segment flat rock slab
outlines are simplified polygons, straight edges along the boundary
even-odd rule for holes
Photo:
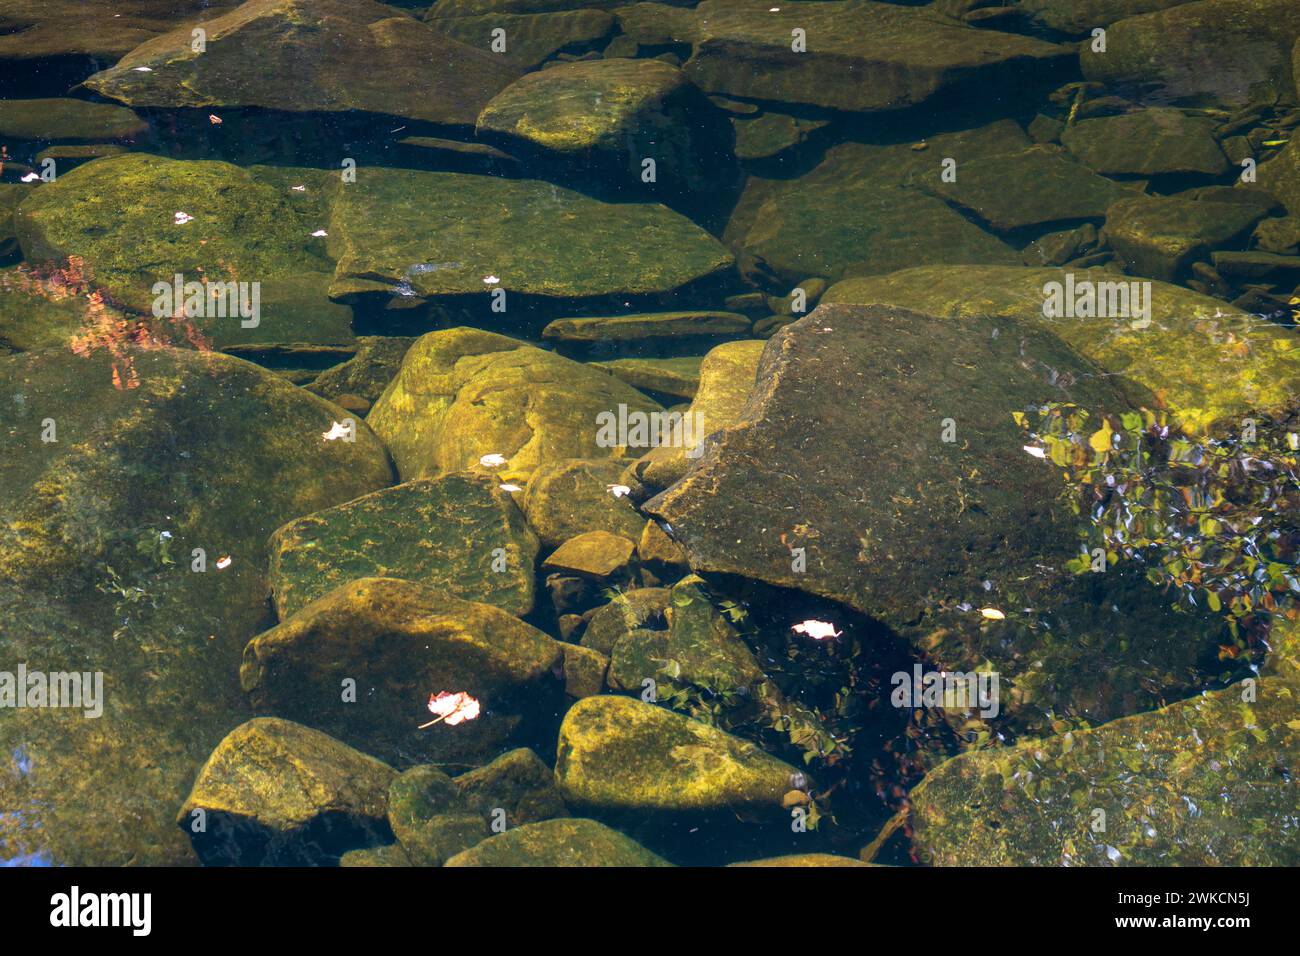
[[[200,770],[189,795],[177,816],[178,825],[191,839],[200,858],[209,865],[319,865],[331,863],[349,849],[383,841],[391,835],[386,821],[388,788],[397,774],[391,767],[324,734],[292,722],[273,718],[258,718],[240,725],[223,739]],[[196,832],[195,822],[201,818],[205,827]]]
[[[1254,702],[1244,701],[1241,684],[1091,729],[956,757],[933,771],[909,794],[915,845],[926,863],[945,866],[1295,866],[1300,859],[1300,841],[1291,822],[1295,808],[1292,777],[1300,745],[1300,686],[1277,678],[1259,681]],[[1098,809],[1105,813],[1105,831],[1094,829]]]
[[[741,314],[722,311],[692,311],[682,312],[649,313],[618,316],[556,319],[543,329],[543,337],[560,341],[593,342],[620,342],[683,337],[737,335],[747,333],[751,325],[750,320]]]
[[[339,189],[330,226],[330,248],[339,261],[331,294],[338,296],[369,293],[422,297],[475,294],[485,296],[496,289],[558,299],[667,292],[729,268],[733,257],[718,241],[689,220],[658,204],[607,204],[546,182],[455,173],[384,169]]]
[[[1182,199],[1177,197],[1139,196],[1118,201],[1107,212],[1105,229],[1110,243],[1123,260],[1129,272],[1169,282],[1182,278],[1196,259],[1208,259],[1212,249],[1230,244],[1243,242],[1266,212],[1262,207],[1248,203]]]
[[[248,643],[239,673],[241,685],[255,708],[312,726],[401,765],[438,761],[481,763],[489,761],[516,732],[540,723],[547,708],[556,705],[563,687],[554,672],[563,659],[560,645],[542,632],[499,609],[406,581],[388,578],[363,578],[342,586]],[[433,718],[426,707],[430,697],[442,692],[470,694],[482,707],[479,716],[453,725],[443,722],[422,730],[416,728]],[[344,701],[343,680],[356,681],[356,701]]]
[[[565,542],[543,562],[542,570],[561,571],[601,580],[610,578],[626,569],[634,553],[635,542],[626,537],[606,531],[597,530],[583,533]]]
[[[81,143],[136,139],[148,132],[148,124],[131,110],[123,107],[74,99],[30,99],[0,101],[0,137],[10,140]]]
[[[1080,162],[1105,175],[1128,175],[1145,176],[1194,173],[1217,177],[1227,171],[1229,164],[1213,133],[1214,122],[1207,118],[1190,116],[1180,110],[1166,108],[1142,110],[1120,115],[1086,119],[1066,128],[1061,135],[1061,142]]]
[[[605,370],[636,388],[687,399],[692,398],[698,390],[700,381],[700,369],[703,356],[661,359],[645,358],[631,358],[589,363],[594,366]]]
[[[275,607],[282,621],[345,582],[362,577],[401,578],[446,591],[459,597],[489,604],[521,616],[532,610],[534,599],[534,565],[539,546],[519,510],[497,480],[485,475],[453,474],[436,479],[423,479],[394,486],[294,521],[279,529],[272,538],[269,575]]]
[[[478,16],[464,16],[430,17],[427,22],[434,28],[470,47],[490,50],[495,28],[504,30],[507,38],[505,57],[520,70],[534,69],[559,52],[582,52],[598,45],[614,31],[614,17],[604,10],[582,9],[533,14],[486,13]]]
[[[481,107],[519,74],[515,68],[486,49],[468,47],[391,6],[362,0],[249,0],[234,11],[201,24],[207,35],[206,50],[194,52],[189,25],[147,42],[127,54],[117,65],[90,78],[85,84],[96,92],[134,106],[165,108],[256,107],[295,112],[342,112],[358,110],[447,124],[472,125]]]
[[[940,93],[1008,91],[1053,73],[1074,56],[1073,50],[1026,37],[975,29],[931,10],[855,0],[845,3],[803,2],[774,9],[766,0],[706,0],[696,8],[693,56],[685,68],[699,86],[709,92],[781,102],[809,104],[843,110],[867,112],[896,109],[927,102]],[[792,32],[796,27],[806,31],[806,52],[792,51]]]
[[[1274,323],[1227,308],[1222,301],[1169,283],[1151,282],[1151,323],[1130,315],[1045,318],[1042,308],[1053,283],[1063,291],[1072,280],[1079,296],[1085,288],[1104,291],[1105,283],[1132,281],[1128,277],[1105,271],[1015,267],[952,266],[911,268],[890,275],[846,280],[829,289],[821,303],[887,304],[939,316],[988,316],[1041,325],[1107,372],[1130,379],[1151,392],[1189,431],[1200,432],[1217,422],[1234,421],[1252,413],[1285,414],[1300,397],[1300,353],[1294,333]]]
[[[977,600],[987,580],[997,581],[1075,550],[1075,527],[1060,497],[1060,477],[1024,452],[1024,437],[1011,415],[1047,401],[1069,400],[1094,409],[1124,410],[1128,400],[1092,366],[1049,333],[986,318],[938,319],[887,307],[821,306],[805,318],[786,327],[767,344],[753,391],[736,424],[706,442],[704,454],[684,479],[644,505],[642,510],[668,521],[696,571],[734,573],[832,598],[894,625],[914,619],[935,596]],[[792,548],[805,548],[806,572],[793,570]],[[959,437],[949,444],[940,440],[945,420],[951,420]]]
[[[182,26],[188,30],[199,21],[230,10],[238,5],[234,0],[215,2],[208,0],[7,0],[0,8],[0,59],[20,62],[51,57],[81,56],[113,61],[139,45]]]

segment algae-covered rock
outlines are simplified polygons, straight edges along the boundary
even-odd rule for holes
[[[543,712],[561,690],[554,672],[562,660],[557,641],[497,608],[397,579],[366,578],[341,586],[247,644],[239,680],[254,707],[319,728],[398,763],[444,760],[477,761],[520,731],[534,731],[525,718]],[[480,703],[480,715],[451,725],[445,722],[421,730],[417,727],[430,719],[426,702],[440,692],[468,694]]]
[[[946,200],[999,232],[1011,232],[1028,227],[1085,219],[1101,219],[1110,205],[1128,194],[1125,189],[1062,155],[1057,148],[1039,145],[1017,153],[979,157],[966,161],[958,159],[953,181],[946,180],[937,169],[918,180],[924,189]],[[1008,188],[1008,182],[1016,183],[1016,188]]]
[[[432,587],[466,599],[491,604],[517,616],[530,612],[534,599],[534,567],[538,545],[515,504],[494,479],[482,475],[454,474],[435,479],[422,479],[394,486],[294,521],[279,529],[272,538],[269,576],[276,610],[282,621],[345,582],[362,577],[399,578]]]
[[[407,867],[412,866],[412,862],[400,844],[390,844],[386,846],[345,851],[339,860],[339,866],[351,868]]]
[[[210,0],[7,0],[0,8],[0,61],[15,61],[24,69],[27,61],[53,57],[88,57],[114,61],[146,41],[183,26],[188,30],[198,21],[237,6],[234,0],[214,3]]]
[[[1300,216],[1300,138],[1290,141],[1275,157],[1264,163],[1260,164],[1257,170],[1257,187],[1274,196],[1283,203],[1292,216]]]
[[[1105,27],[1124,18],[1180,5],[1192,0],[1015,0],[1015,7],[1032,15],[1034,20],[1046,27],[1065,33],[1077,35],[1089,34],[1094,28]]]
[[[32,99],[0,101],[0,136],[6,139],[53,142],[97,142],[117,140],[131,141],[144,136],[149,125],[131,110],[123,107],[74,99]]]
[[[621,448],[600,446],[598,417],[602,412],[617,415],[621,405],[633,413],[662,411],[657,403],[612,376],[515,339],[466,327],[428,333],[410,347],[396,376],[366,419],[385,442],[404,480],[475,468],[484,456],[501,455],[508,461],[493,473],[505,481],[527,477],[541,465],[573,458],[598,459],[620,455]]]
[[[631,540],[637,540],[644,520],[625,496],[615,496],[610,489],[618,485],[622,466],[618,461],[570,459],[539,467],[530,478],[523,506],[529,524],[543,545],[553,549],[571,538],[588,531],[602,530],[621,535]]]
[[[691,311],[639,314],[604,317],[564,318],[551,321],[543,331],[544,337],[564,341],[599,342],[639,341],[648,339],[735,335],[747,332],[751,326],[749,320],[741,314],[722,311]]]
[[[632,698],[608,695],[581,699],[569,710],[561,727],[555,775],[567,804],[578,807],[639,812],[774,808],[779,812],[783,795],[790,790],[795,768],[767,754],[754,745],[701,722]]]
[[[914,845],[924,861],[937,865],[1102,866],[1293,866],[1300,862],[1300,842],[1291,823],[1295,806],[1292,780],[1300,747],[1300,698],[1295,683],[1267,678],[1258,682],[1254,701],[1240,684],[1087,730],[959,756],[933,770],[910,794]]]
[[[484,296],[500,291],[563,299],[668,292],[730,268],[733,258],[719,242],[689,220],[658,204],[609,204],[545,182],[456,173],[385,169],[381,175],[359,176],[357,183],[340,188],[331,213],[330,247],[338,259],[333,295],[370,294],[424,297],[476,294]]]
[[[1176,415],[1183,427],[1197,431],[1217,421],[1236,420],[1255,411],[1276,415],[1291,406],[1297,397],[1300,356],[1294,334],[1270,322],[1230,309],[1221,301],[1170,284],[1151,282],[1149,326],[1136,315],[1044,318],[1044,303],[1054,284],[1062,291],[1073,275],[1073,287],[1101,289],[1123,277],[1097,270],[1079,270],[987,267],[923,267],[883,276],[848,280],[831,287],[822,303],[889,304],[938,316],[985,316],[1041,325],[1109,373],[1121,375],[1143,386]]]
[[[109,865],[184,862],[193,856],[171,819],[203,759],[247,710],[235,682],[240,647],[267,622],[266,539],[283,522],[385,486],[393,479],[383,448],[363,424],[352,443],[321,441],[340,410],[251,364],[220,354],[170,349],[139,349],[121,344],[77,355],[60,348],[0,358],[7,426],[1,434],[0,604],[7,655],[34,670],[103,672],[102,717],[84,720],[81,710],[3,709],[0,713],[0,744],[7,754],[24,753],[30,772],[0,775],[0,803],[14,811],[0,820],[4,858],[36,855],[56,864]]]
[[[1027,37],[977,30],[929,9],[854,0],[848,3],[808,2],[777,8],[763,0],[706,0],[696,8],[694,55],[685,67],[696,83],[708,92],[864,112],[890,110],[925,103],[938,96],[977,92],[983,95],[1041,82],[1073,54],[1062,47]],[[792,30],[804,29],[807,49],[793,50]]]
[[[1105,52],[1095,51],[1087,43],[1079,50],[1084,74],[1090,80],[1137,89],[1161,101],[1184,105],[1234,107],[1255,103],[1295,99],[1296,93],[1291,61],[1292,48],[1300,32],[1300,8],[1290,0],[1201,0],[1118,20],[1108,28]]]
[[[321,226],[301,212],[293,194],[240,167],[216,161],[181,161],[133,153],[86,163],[33,192],[15,212],[15,223],[25,256],[32,263],[78,259],[89,281],[113,303],[140,314],[170,317],[183,308],[195,327],[217,347],[266,342],[330,344],[351,340],[349,311],[332,305],[325,297],[332,265],[310,233]],[[170,292],[179,273],[183,283],[246,283],[241,296],[219,295],[213,288],[205,290],[203,309],[190,312],[185,291],[179,299]],[[256,287],[258,311],[245,317],[236,307],[240,302],[251,307]],[[159,282],[167,287],[161,310]],[[194,218],[178,223],[178,213]]]
[[[605,692],[607,685],[607,675],[610,663],[608,656],[588,647],[577,644],[563,644],[564,660],[565,691],[568,696],[578,698],[594,696]]]
[[[550,768],[530,749],[519,748],[503,754],[487,765],[457,776],[453,782],[462,805],[485,820],[501,819],[509,828],[567,815],[567,811]]]
[[[478,16],[431,17],[428,22],[435,29],[470,47],[490,49],[495,29],[505,30],[506,44],[505,55],[513,65],[526,70],[535,68],[559,52],[584,52],[597,47],[613,30],[615,21],[611,14],[603,10],[577,9],[533,14],[486,13]]]
[[[513,828],[488,839],[448,860],[446,866],[463,867],[539,866],[544,867],[663,867],[671,864],[617,831],[593,820],[583,819],[556,819]]]
[[[765,111],[754,117],[731,117],[736,139],[735,150],[737,158],[748,161],[770,158],[803,143],[816,131],[829,124],[829,120],[799,117],[770,111]]]
[[[1105,229],[1110,243],[1123,259],[1130,273],[1172,282],[1184,276],[1193,260],[1208,258],[1211,250],[1232,243],[1242,243],[1267,211],[1262,207],[1246,203],[1143,196],[1126,199],[1116,203],[1108,210]]]
[[[567,540],[543,561],[542,568],[599,580],[610,579],[625,573],[634,554],[635,544],[630,538],[609,532],[597,530],[583,533]]]
[[[1154,108],[1118,115],[1086,119],[1068,127],[1061,133],[1061,143],[1081,162],[1104,175],[1136,175],[1145,176],[1194,173],[1216,176],[1228,171],[1228,161],[1213,135],[1214,125],[1208,118],[1191,116],[1178,109]]]
[[[730,867],[795,868],[857,867],[870,867],[875,865],[852,858],[825,853],[805,853],[773,857],[728,864]]]
[[[333,401],[343,395],[356,395],[372,403],[378,398],[400,369],[402,359],[415,339],[401,336],[359,336],[356,340],[356,353],[351,359],[323,372],[312,381],[308,390]]]
[[[638,389],[688,399],[693,397],[698,390],[702,357],[687,356],[671,358],[628,358],[590,363],[596,367],[603,369]]]
[[[314,864],[334,862],[344,851],[392,839],[386,820],[388,787],[396,775],[392,768],[321,733],[285,720],[259,717],[240,725],[223,739],[200,770],[192,788],[176,818],[202,860],[209,864],[257,865]]]
[[[655,625],[661,629],[667,626],[665,614],[669,600],[669,591],[665,588],[639,588],[622,593],[615,599],[594,611],[581,638],[581,644],[607,656],[611,654],[616,644],[634,630]]]
[[[93,300],[82,283],[71,289],[63,283],[64,273],[58,270],[44,270],[21,264],[12,268],[0,270],[0,344],[4,351],[28,351],[45,348],[66,349],[80,337],[90,338],[96,330],[118,322],[126,323],[126,316],[101,302]],[[0,238],[0,251],[7,244]],[[0,192],[0,202],[4,201],[5,195]]]
[[[814,169],[793,180],[766,180],[752,175],[727,228],[726,237],[782,281],[793,284],[811,275],[830,277],[882,273],[917,265],[937,263],[1015,264],[1020,258],[1011,247],[921,186],[941,179],[943,157],[957,157],[966,165],[986,156],[1006,155],[1030,144],[1016,123],[1006,121],[977,129],[932,137],[924,151],[914,151],[907,145],[878,146],[851,142],[832,147]]]
[[[728,118],[701,93],[680,69],[658,60],[617,58],[567,63],[522,77],[491,100],[478,117],[477,134],[515,153],[525,153],[560,164],[588,178],[603,177],[638,192],[679,194],[717,188],[734,179],[733,134]],[[654,159],[655,176],[649,184],[643,178],[645,159]]]
[[[736,423],[706,444],[703,455],[683,479],[642,507],[670,524],[696,571],[735,573],[835,599],[893,624],[913,620],[936,589],[977,601],[986,581],[996,581],[1075,551],[1076,524],[1062,500],[1059,475],[1031,460],[1012,414],[1061,396],[1060,375],[1070,376],[1070,399],[1090,409],[1125,410],[1129,399],[1110,381],[1051,334],[1001,318],[934,318],[889,307],[825,305],[785,328],[766,345],[757,382]],[[790,549],[805,548],[806,571],[795,570]],[[958,441],[941,441],[945,420],[952,421]]]
[[[369,0],[249,0],[237,9],[201,24],[207,35],[204,49],[195,50],[189,25],[141,44],[112,67],[85,81],[90,89],[133,106],[162,108],[257,107],[286,111],[339,112],[358,110],[447,124],[472,124],[482,106],[519,74],[515,68],[486,49],[474,49],[389,6]]]

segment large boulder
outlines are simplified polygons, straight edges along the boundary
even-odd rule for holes
[[[601,446],[598,414],[618,415],[622,405],[630,412],[654,413],[662,407],[613,376],[515,339],[474,329],[458,328],[426,334],[406,353],[401,370],[372,409],[367,422],[384,439],[404,480],[475,468],[486,455],[502,455],[507,461],[495,474],[507,481],[526,477],[542,465],[566,459],[620,457],[621,448]]]
[[[239,679],[254,708],[313,726],[401,765],[443,760],[474,764],[493,753],[518,732],[537,733],[542,714],[559,699],[562,649],[551,637],[497,608],[466,600],[410,582],[387,578],[363,578],[335,589],[279,625],[255,637],[246,647]],[[467,693],[480,703],[478,717],[417,730],[432,717],[426,707],[431,695]]]
[[[633,193],[675,195],[704,192],[731,184],[735,177],[734,134],[726,114],[710,102],[679,68],[658,60],[616,58],[563,64],[522,77],[491,100],[478,117],[477,134],[516,155],[528,155],[590,181],[604,177],[605,183]],[[654,160],[654,178],[647,184],[643,177],[646,159]]]
[[[330,249],[339,259],[331,294],[340,297],[372,295],[389,302],[396,295],[409,302],[440,297],[482,296],[484,314],[490,314],[488,295],[502,289],[506,293],[562,300],[669,292],[729,269],[733,259],[720,243],[689,220],[658,204],[608,204],[546,182],[458,173],[389,169],[369,175],[362,171],[356,183],[339,187],[330,225]]]
[[[1136,315],[1044,317],[1044,304],[1053,286],[1100,289],[1102,283],[1128,281],[1122,276],[1098,270],[981,267],[911,268],[890,275],[847,280],[832,287],[820,301],[827,303],[895,305],[937,316],[970,317],[985,315],[1001,320],[1031,323],[1049,330],[1108,373],[1122,375],[1146,388],[1175,415],[1184,428],[1197,432],[1219,422],[1237,422],[1249,413],[1284,414],[1300,396],[1300,352],[1294,332],[1231,309],[1219,300],[1162,282],[1150,283],[1150,323]]]
[[[323,174],[299,171],[303,191],[295,192],[259,172],[216,161],[180,161],[133,152],[84,164],[26,196],[14,215],[17,232],[28,262],[65,265],[72,259],[107,301],[133,313],[171,319],[184,306],[187,321],[216,347],[262,343],[332,344],[350,341],[350,311],[331,304],[326,297],[332,265],[311,233],[322,225],[311,216],[315,196],[324,191]],[[166,296],[161,309],[156,283],[172,286],[178,273],[184,282],[247,283],[245,305],[257,291],[258,313],[247,320],[232,307],[232,298],[221,298],[224,310],[217,312],[215,300],[192,312],[185,305],[190,293]],[[193,217],[191,221],[176,222],[178,213]],[[209,288],[205,300],[217,294]]]
[[[1093,29],[1107,26],[1124,18],[1177,6],[1193,0],[1015,0],[1014,4],[1017,9],[1030,15],[1035,22],[1049,29],[1072,35],[1090,34]]]
[[[1108,28],[1104,53],[1085,43],[1079,51],[1085,77],[1134,94],[1142,94],[1166,103],[1234,108],[1248,104],[1296,100],[1296,89],[1291,60],[1293,47],[1300,34],[1300,8],[1290,0],[1201,0],[1118,20]]]
[[[568,459],[545,465],[534,472],[529,481],[523,507],[529,524],[545,547],[555,548],[570,539],[586,532],[598,530],[619,534],[634,542],[640,538],[644,520],[624,495],[614,495],[611,489],[617,489],[622,468],[621,463],[612,459],[596,460]]]
[[[282,621],[348,580],[364,577],[387,577],[413,581],[466,599],[491,604],[517,616],[527,614],[533,607],[537,542],[508,494],[500,490],[496,480],[483,475],[455,474],[407,482],[298,519],[277,530],[271,542],[270,578],[275,606]]]
[[[934,98],[1009,93],[1040,82],[1065,66],[1074,54],[1068,48],[1025,37],[979,30],[929,9],[855,0],[848,2],[804,2],[775,8],[765,0],[707,0],[699,5],[687,39],[694,42],[694,54],[685,68],[698,85],[709,92],[864,112],[891,110],[931,102]],[[795,51],[792,30],[805,30],[806,49]]]
[[[0,358],[0,383],[9,413],[0,441],[0,488],[4,488],[0,540],[0,607],[8,659],[42,671],[103,672],[103,716],[84,720],[81,710],[0,709],[0,744],[6,754],[24,754],[17,771],[0,774],[0,802],[14,811],[0,818],[0,841],[5,859],[33,854],[58,864],[109,865],[183,862],[193,857],[170,819],[203,759],[246,711],[235,677],[241,648],[267,621],[266,541],[274,529],[292,518],[374,491],[393,480],[386,454],[372,432],[359,423],[354,443],[322,441],[341,410],[240,359],[173,348],[146,350],[119,343],[80,355],[53,349]]]
[[[1294,866],[1300,863],[1300,839],[1291,823],[1295,807],[1292,781],[1300,748],[1300,689],[1292,682],[1265,678],[1255,688],[1256,701],[1240,684],[1090,729],[962,755],[933,770],[909,795],[914,844],[922,860],[938,866]]]
[[[466,16],[429,16],[429,25],[468,46],[490,50],[496,29],[505,30],[506,49],[504,56],[514,65],[523,70],[534,69],[560,52],[573,53],[584,52],[601,45],[614,29],[615,19],[608,11],[592,9],[577,9],[533,14],[488,13]]]
[[[444,124],[472,124],[483,105],[517,76],[517,69],[486,49],[476,49],[460,43],[407,14],[373,0],[249,0],[231,12],[201,23],[206,33],[206,48],[195,50],[190,25],[143,43],[112,67],[85,81],[90,89],[133,106],[163,108],[259,107],[294,112],[373,112]]]
[[[392,839],[386,819],[389,788],[397,773],[390,767],[322,733],[285,720],[259,717],[240,725],[223,739],[200,770],[175,822],[190,838],[199,857],[208,865],[318,865],[336,862],[343,852]]]
[[[568,805],[603,811],[621,811],[642,814],[655,811],[781,810],[782,797],[792,788],[797,770],[749,743],[702,722],[629,697],[605,695],[582,699],[569,710],[561,727],[555,774]]]

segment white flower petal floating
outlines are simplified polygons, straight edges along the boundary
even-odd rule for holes
[[[492,275],[488,275],[483,278],[483,283],[490,285],[497,284],[501,281],[498,276]]]
[[[216,568],[219,570],[223,570],[232,564],[232,558],[228,556],[222,556],[216,563]]]
[[[801,633],[815,640],[821,640],[841,636],[842,632],[835,630],[833,623],[809,619],[792,626],[792,630],[797,633]]]
[[[321,229],[310,234],[314,238],[321,238],[328,236],[327,230]]]
[[[322,434],[323,440],[330,441],[348,437],[350,433],[350,429],[345,425],[336,421],[332,423],[331,430]]]
[[[486,467],[499,467],[507,464],[507,459],[502,455],[498,453],[490,453],[479,458],[479,465]]]
[[[174,214],[174,223],[177,225],[183,225],[193,220],[195,217],[187,213],[179,211]]]
[[[1025,452],[1039,459],[1046,459],[1046,452],[1043,448],[1027,445],[1022,447]]]
[[[499,486],[500,490],[512,493],[519,492],[523,490],[520,486],[512,484],[503,484]]]
[[[980,613],[986,620],[1005,620],[1005,613],[995,608],[990,607],[980,608]]]
[[[21,177],[21,182],[28,183],[38,181],[40,178],[39,174],[32,172]]]
[[[148,73],[153,72],[152,68],[142,66],[140,67],[133,68],[133,71],[136,72]]]
[[[615,497],[620,498],[624,497],[630,494],[632,489],[628,486],[619,484],[611,484],[607,486],[607,491]]]

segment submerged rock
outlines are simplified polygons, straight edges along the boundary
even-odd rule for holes
[[[543,337],[562,341],[591,342],[637,342],[651,339],[733,335],[748,333],[751,323],[744,315],[724,311],[678,312],[650,313],[602,317],[564,318],[551,321],[543,331]]]
[[[1198,432],[1217,422],[1234,421],[1252,413],[1282,414],[1300,397],[1300,353],[1294,333],[1273,323],[1235,311],[1216,299],[1159,281],[1150,283],[1150,324],[1130,308],[1130,314],[1044,317],[1044,304],[1054,286],[1062,293],[1072,277],[1079,296],[1089,288],[1103,297],[1108,283],[1128,281],[1122,276],[1098,270],[1011,268],[966,266],[909,269],[885,276],[846,280],[827,291],[822,303],[883,304],[907,308],[938,316],[991,318],[1040,325],[1110,374],[1122,375],[1146,388],[1190,430]]]
[[[1105,27],[1124,18],[1177,6],[1193,0],[1015,0],[1015,9],[1031,14],[1034,20],[1046,27],[1065,33],[1077,35],[1089,34],[1094,28]]]
[[[779,814],[783,795],[790,790],[795,768],[767,754],[754,745],[704,723],[628,697],[606,695],[582,699],[569,710],[561,727],[555,775],[568,805],[604,811],[702,811],[728,809],[775,809]]]
[[[1290,0],[1200,0],[1119,20],[1108,28],[1105,52],[1095,52],[1086,43],[1079,53],[1086,78],[1139,92],[1151,99],[1183,105],[1234,107],[1255,103],[1294,99],[1296,91],[1291,61],[1292,48],[1300,34],[1300,8]]]
[[[465,327],[423,335],[407,352],[401,370],[377,402],[366,420],[384,440],[404,480],[475,468],[482,457],[497,454],[507,459],[504,466],[492,472],[505,481],[526,477],[542,465],[575,458],[598,459],[621,455],[621,448],[599,445],[599,414],[618,414],[619,406],[646,414],[662,410],[658,404],[610,375],[515,339]]]
[[[569,459],[546,465],[536,470],[530,479],[522,505],[529,524],[543,545],[553,548],[585,532],[598,530],[614,533],[633,541],[639,537],[644,520],[624,495],[617,497],[610,490],[618,485],[622,464],[612,459],[598,460]]]
[[[231,9],[237,5],[235,1],[191,0],[6,0],[0,11],[0,61],[17,61],[24,69],[27,62],[52,57],[85,57],[108,60],[117,59],[141,44],[173,29],[189,30],[200,20]]]
[[[478,117],[477,134],[517,155],[525,152],[582,176],[585,183],[602,180],[645,195],[696,193],[729,185],[736,175],[733,154],[734,135],[726,115],[705,98],[680,69],[657,60],[616,58],[563,64],[522,77],[491,100]],[[643,179],[645,159],[653,159],[655,178],[648,184]]]
[[[864,112],[889,110],[926,103],[941,95],[953,96],[1030,86],[1063,67],[1073,51],[1031,38],[975,29],[931,10],[855,0],[846,3],[806,2],[775,10],[767,0],[706,0],[697,7],[691,34],[695,52],[685,69],[706,92]],[[806,30],[806,50],[792,50],[792,29]]]
[[[344,851],[392,839],[386,820],[388,788],[396,774],[390,767],[319,732],[285,720],[258,717],[239,726],[223,739],[200,770],[176,820],[205,864],[244,865],[317,865],[335,862]]]
[[[567,815],[567,810],[560,795],[552,770],[530,749],[519,748],[503,754],[487,765],[457,776],[453,781],[460,803],[486,821],[503,812],[502,822],[511,828]]]
[[[524,718],[542,713],[561,688],[553,673],[561,663],[561,647],[544,633],[497,608],[409,582],[388,578],[364,578],[339,587],[276,627],[252,639],[245,650],[239,680],[255,708],[312,725],[398,763],[443,760],[476,762],[522,730],[533,731]],[[416,728],[430,719],[426,705],[431,695],[466,692],[480,703],[480,716],[451,725],[443,723],[421,730]],[[356,693],[348,695],[348,680]]]
[[[736,139],[735,152],[738,159],[749,161],[771,158],[806,141],[813,133],[829,124],[830,120],[798,117],[770,111],[765,111],[754,117],[731,117]]]
[[[56,864],[111,865],[184,862],[193,856],[171,819],[198,767],[225,733],[247,713],[235,680],[239,650],[267,621],[266,540],[285,521],[383,487],[393,480],[385,451],[368,428],[359,424],[355,444],[320,440],[340,410],[249,363],[220,354],[170,349],[143,350],[122,344],[78,355],[49,349],[0,359],[0,380],[9,423],[0,435],[0,488],[4,488],[0,541],[0,603],[8,659],[38,670],[103,672],[103,716],[84,720],[81,710],[0,709],[0,747],[31,762],[25,773],[0,773],[0,803],[12,810],[0,822],[4,858],[37,854]]]
[[[117,140],[135,140],[148,132],[148,124],[131,110],[122,107],[73,99],[0,100],[0,136],[6,139],[53,142],[99,142]]]
[[[634,553],[635,543],[628,537],[600,530],[586,532],[569,539],[559,546],[542,564],[543,571],[555,571],[603,581],[625,576]]]
[[[614,29],[614,16],[603,10],[575,9],[533,14],[486,13],[476,16],[431,16],[428,21],[431,27],[470,47],[490,49],[494,29],[505,30],[506,44],[505,58],[522,70],[534,69],[560,52],[583,52],[598,47]]]
[[[1080,162],[1105,175],[1134,175],[1145,176],[1195,173],[1217,177],[1229,169],[1228,161],[1213,135],[1214,123],[1207,118],[1190,116],[1179,109],[1143,109],[1127,114],[1086,119],[1066,128],[1061,135],[1061,142]]]
[[[693,397],[698,390],[702,357],[676,357],[663,359],[647,358],[629,358],[589,363],[594,366],[605,370],[638,389],[688,399]]]
[[[446,866],[461,867],[537,866],[544,867],[663,867],[671,864],[624,835],[594,820],[582,819],[556,819],[513,828],[490,838],[448,860]]]
[[[723,246],[693,222],[659,204],[609,204],[545,182],[456,173],[385,169],[380,175],[360,175],[356,184],[339,187],[330,225],[330,248],[339,260],[331,293],[337,297],[366,294],[412,298],[481,294],[487,311],[489,295],[500,290],[555,299],[569,299],[668,292],[730,268],[733,259]]]
[[[490,604],[517,616],[531,612],[534,600],[534,569],[538,545],[517,507],[492,477],[453,473],[438,479],[425,479],[404,483],[295,520],[278,530],[272,538],[269,577],[276,609],[282,621],[350,579],[365,577],[400,578],[445,591],[458,597]]]
[[[868,867],[876,865],[852,858],[824,853],[805,853],[766,858],[729,864],[730,867],[799,868],[853,867]]]
[[[189,25],[144,43],[123,57],[115,66],[85,81],[90,89],[133,106],[164,108],[256,107],[295,112],[342,112],[358,110],[447,124],[472,124],[483,105],[519,74],[515,68],[488,50],[467,47],[396,8],[367,0],[249,0],[235,10],[201,24],[207,36],[205,49],[195,51]]]
[[[1129,272],[1170,282],[1183,278],[1194,260],[1208,258],[1212,249],[1235,243],[1242,244],[1267,211],[1267,207],[1246,203],[1143,196],[1123,200],[1114,204],[1107,213],[1105,230],[1110,243],[1123,259]]]
[[[355,339],[357,351],[351,359],[318,375],[309,386],[309,390],[332,401],[343,395],[354,395],[372,403],[377,400],[392,379],[396,376],[406,352],[416,339],[402,336],[360,336]]]
[[[1246,701],[1241,684],[1087,730],[959,756],[933,770],[910,794],[914,845],[924,861],[937,865],[1093,866],[1294,866],[1300,859],[1300,845],[1293,825],[1295,760],[1300,751],[1296,715],[1300,698],[1295,683],[1267,678],[1257,684],[1258,701]]]

